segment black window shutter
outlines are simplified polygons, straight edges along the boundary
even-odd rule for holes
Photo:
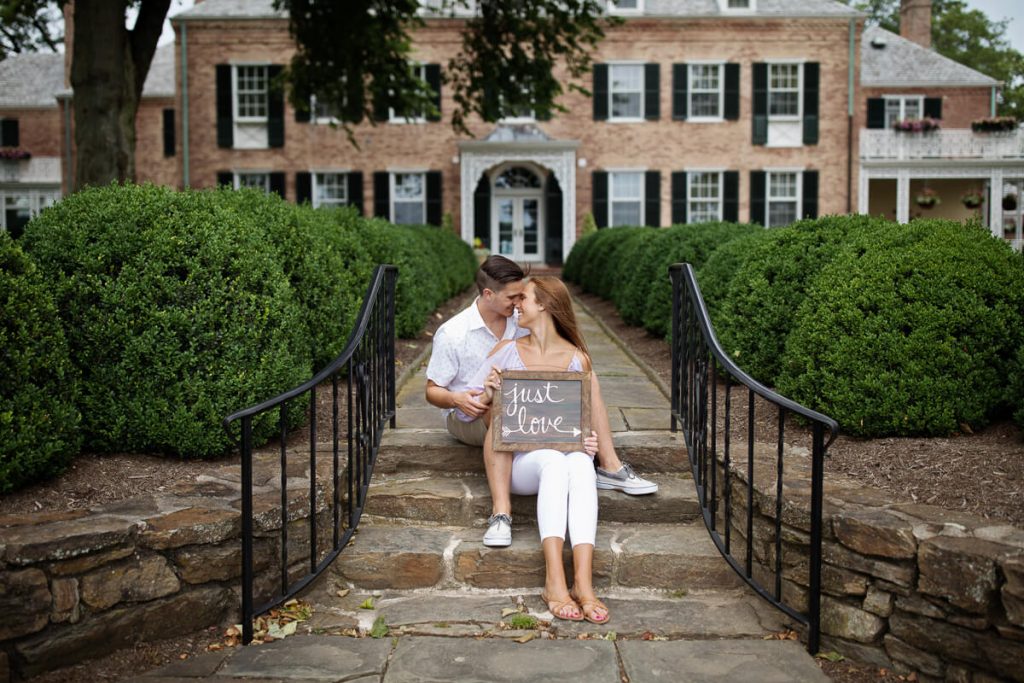
[[[309,172],[297,172],[295,176],[295,202],[299,204],[312,201],[312,174]]]
[[[474,237],[480,240],[484,248],[490,248],[491,226],[490,212],[491,206],[491,182],[485,173],[482,175],[474,193]]]
[[[750,211],[749,222],[759,224],[763,226],[766,224],[766,171],[750,171]]]
[[[356,208],[360,214],[364,214],[364,203],[363,174],[360,172],[352,172],[347,174],[347,184],[348,204]]]
[[[819,175],[818,171],[803,171],[802,206],[801,218],[818,218],[818,197]]]
[[[601,171],[594,171],[592,174],[592,210],[595,223],[598,228],[606,228],[609,222],[608,217],[609,210],[608,201],[608,176],[607,172]]]
[[[434,94],[433,103],[438,113],[428,113],[427,120],[433,122],[441,121],[441,91],[442,85],[440,64],[426,64],[424,69],[425,73],[425,79]]]
[[[279,148],[284,146],[284,92],[279,80],[282,70],[282,65],[268,65],[268,147],[273,148]]]
[[[645,65],[645,105],[644,107],[646,120],[658,120],[660,116],[660,65],[657,63],[649,63]]]
[[[722,220],[729,222],[738,222],[739,188],[739,171],[725,171],[723,174],[723,201]]]
[[[671,223],[674,225],[687,223],[687,189],[688,176],[685,171],[678,171],[671,174],[671,194],[672,206]]]
[[[285,196],[286,190],[285,185],[286,181],[284,172],[271,172],[269,175],[269,188],[270,192],[275,193],[283,199]]]
[[[884,98],[869,98],[867,101],[867,129],[883,129],[885,126],[885,102]]]
[[[723,117],[727,120],[738,120],[740,111],[740,65],[735,63],[729,63],[724,66],[725,75],[724,106]]]
[[[431,225],[438,226],[442,225],[442,173],[439,171],[430,171],[426,173],[426,223]]]
[[[390,221],[389,177],[389,173],[385,172],[374,172],[373,176],[374,190],[374,215]]]
[[[942,97],[930,98],[924,98],[924,116],[929,118],[940,119],[942,118]]]
[[[232,115],[233,111],[232,68],[230,64],[218,64],[216,68],[216,100],[217,122],[217,143],[220,148],[233,148],[233,124]]]
[[[678,63],[673,65],[673,109],[672,118],[675,120],[685,120],[688,115],[688,64]]]
[[[0,147],[18,147],[20,144],[19,123],[18,119],[4,119],[0,121]]]
[[[753,68],[753,116],[752,145],[767,145],[768,129],[768,65],[764,63],[754,63]]]
[[[563,194],[556,177],[553,173],[548,176],[545,190],[546,206],[546,237],[545,262],[550,265],[560,265],[563,261],[562,243],[563,235],[563,214],[562,210]]]
[[[819,98],[820,68],[819,63],[811,62],[804,64],[804,88],[803,141],[803,145],[818,145],[819,133]]]
[[[593,117],[595,121],[604,120],[608,120],[609,110],[609,103],[608,80],[609,76],[607,64],[595,64],[593,67]]]
[[[307,123],[311,121],[312,115],[312,102],[307,103],[309,108],[305,109],[297,108],[294,111],[294,121],[298,123]]]
[[[661,199],[660,192],[660,171],[647,171],[645,174],[645,198],[646,202],[645,211],[645,225],[652,227],[660,227],[661,223],[660,218]]]
[[[226,186],[229,188],[234,188],[234,180],[233,173],[229,171],[217,171],[217,186]]]
[[[170,157],[175,155],[176,142],[175,137],[175,110],[172,108],[165,108],[162,113],[163,133],[163,153],[165,157]]]

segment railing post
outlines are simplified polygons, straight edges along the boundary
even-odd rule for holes
[[[253,477],[252,454],[252,416],[244,416],[242,421],[241,464],[241,491],[242,495],[241,516],[242,566],[242,643],[247,645],[253,640],[253,586],[254,582],[253,559],[253,516],[252,485]]]
[[[673,296],[672,303],[672,321],[671,325],[672,335],[671,355],[672,359],[671,370],[672,374],[671,385],[671,431],[675,433],[678,429],[676,411],[679,404],[679,389],[681,368],[680,347],[681,342],[680,305],[682,297],[681,266],[677,264],[671,266],[669,275],[672,285]]]
[[[395,294],[397,275],[397,268],[391,268],[386,272],[385,285],[385,302],[387,309],[386,323],[388,342],[388,358],[387,362],[388,374],[388,409],[390,413],[390,419],[389,424],[392,429],[396,428],[396,385],[395,362],[395,339],[396,335],[395,328]]]
[[[816,654],[820,646],[821,563],[822,559],[822,511],[823,505],[824,425],[814,421],[812,431],[813,436],[810,517],[810,552],[808,614],[808,649],[811,654]]]

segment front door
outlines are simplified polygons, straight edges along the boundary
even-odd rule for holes
[[[497,253],[516,261],[530,262],[542,260],[541,209],[541,196],[498,196],[494,198],[494,225],[492,229],[492,244],[497,247]]]

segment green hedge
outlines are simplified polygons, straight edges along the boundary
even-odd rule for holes
[[[1024,428],[1024,346],[1021,346],[1015,355],[1011,370],[1008,385],[1008,399],[1009,407],[1012,412],[1012,417],[1017,425]]]
[[[788,227],[769,230],[769,237],[752,244],[751,250],[738,269],[720,313],[721,323],[718,332],[731,343],[727,349],[742,368],[756,379],[770,385],[775,383],[781,368],[780,360],[797,311],[815,277],[839,252],[850,234],[877,229],[888,230],[892,224],[880,219],[863,216],[829,216],[824,218],[800,221]]]
[[[847,244],[813,281],[793,320],[777,385],[783,394],[838,419],[845,433],[859,435],[946,435],[966,425],[982,427],[1005,400],[1010,360],[1024,342],[1024,263],[1008,246],[980,226],[933,220],[905,225],[887,224],[888,231],[851,235]]]
[[[33,263],[4,231],[0,231],[0,493],[5,493],[32,482],[59,473],[77,451],[80,441],[78,426],[80,415],[75,406],[78,387],[77,379],[69,359],[68,348],[52,296]]]
[[[704,265],[697,270],[696,277],[717,335],[727,352],[732,344],[725,344],[726,338],[722,336],[728,326],[724,323],[724,311],[730,288],[738,272],[748,256],[756,247],[758,243],[769,238],[772,234],[767,230],[755,230],[747,234],[736,238],[722,245],[712,253]]]

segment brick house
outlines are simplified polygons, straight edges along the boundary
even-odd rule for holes
[[[864,16],[835,0],[618,0],[607,10],[626,19],[598,46],[591,75],[582,82],[594,95],[593,99],[571,91],[560,100],[570,111],[542,121],[528,111],[494,125],[471,120],[472,137],[456,135],[449,122],[455,101],[441,79],[443,66],[458,50],[462,18],[425,14],[426,25],[414,33],[414,65],[437,92],[438,120],[378,111],[376,123],[355,126],[356,148],[323,108],[314,104],[312,116],[298,113],[269,85],[294,52],[285,14],[274,10],[271,0],[204,0],[173,19],[176,44],[161,49],[150,76],[157,83],[174,83],[144,98],[138,118],[138,177],[175,186],[254,186],[315,205],[348,204],[395,221],[440,224],[447,213],[462,236],[522,261],[559,263],[575,242],[583,217],[590,212],[599,226],[638,224],[657,226],[717,219],[757,222],[772,228],[805,216],[860,211],[883,212],[907,221],[915,185],[952,166],[974,169],[957,181],[994,187],[1024,173],[1022,161],[1002,160],[982,178],[975,162],[943,157],[926,170],[903,158],[876,157],[887,141],[901,151],[907,141],[888,130],[874,130],[879,99],[885,107],[883,122],[922,114],[941,97],[943,123],[965,128],[973,118],[989,114],[997,83],[956,63],[937,80],[917,84],[913,72],[895,68],[915,49],[943,61],[913,40],[864,27]],[[61,173],[67,188],[71,156],[65,149]],[[893,83],[874,77],[896,72],[906,77]],[[952,195],[941,205],[946,212],[960,204]],[[908,31],[923,19],[911,13]],[[1005,138],[1020,149],[1020,136]],[[959,193],[959,184],[941,191]]]

